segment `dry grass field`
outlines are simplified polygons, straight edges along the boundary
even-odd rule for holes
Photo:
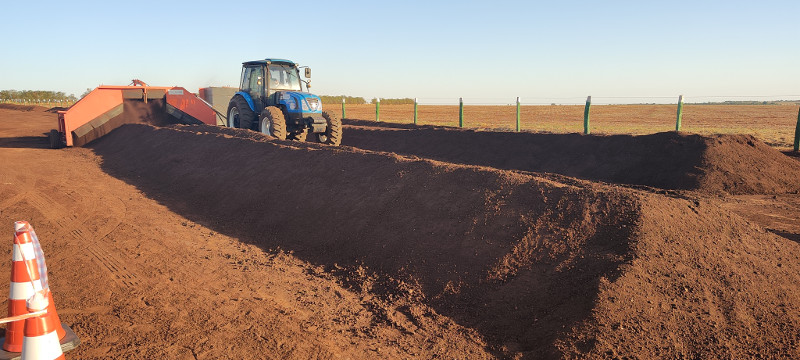
[[[696,105],[688,104],[684,106],[682,131],[706,135],[715,134],[751,134],[772,146],[784,149],[792,146],[799,108],[792,105]],[[640,135],[675,130],[677,105],[593,105],[591,109],[591,132],[595,134],[631,134]],[[522,131],[565,133],[583,132],[583,105],[531,105],[521,107],[521,127]],[[514,106],[496,106],[464,105],[465,128],[514,130],[516,110]],[[418,125],[458,126],[458,105],[420,105],[418,109]],[[380,120],[388,122],[413,123],[413,105],[382,105],[380,109]],[[375,120],[375,107],[371,104],[346,106],[347,119]],[[341,105],[326,104],[325,109],[341,115]]]

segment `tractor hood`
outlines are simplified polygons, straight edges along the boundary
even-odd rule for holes
[[[295,91],[277,91],[275,95],[278,103],[283,105],[288,113],[301,113],[305,114],[314,113],[321,113],[322,109],[322,103],[320,97],[311,93]]]

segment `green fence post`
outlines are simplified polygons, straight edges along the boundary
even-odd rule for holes
[[[796,152],[800,150],[800,109],[798,112],[798,118],[795,132],[794,147],[794,151]]]
[[[459,127],[462,128],[463,128],[463,98],[459,98]]]
[[[342,100],[342,115],[341,117],[342,119],[346,118],[345,103],[345,98],[343,95]]]
[[[520,132],[520,97],[517,97],[516,100],[516,132]]]
[[[378,98],[376,98],[376,122],[379,122],[380,104],[380,99]]]
[[[588,135],[589,133],[590,135],[590,114],[591,100],[591,96],[588,96],[586,101],[584,115],[584,134]]]
[[[414,125],[417,125],[418,123],[418,99],[416,98],[414,98]]]
[[[676,131],[680,131],[681,130],[682,120],[683,100],[683,95],[680,95],[678,101],[677,117],[676,122]]]

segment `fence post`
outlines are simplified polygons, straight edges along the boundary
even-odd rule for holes
[[[678,101],[677,115],[676,124],[676,131],[680,131],[681,130],[682,120],[683,100],[683,95],[680,95]]]
[[[798,112],[798,118],[795,132],[794,147],[794,151],[797,152],[800,150],[800,109]]]
[[[463,98],[459,98],[459,127],[462,128],[463,128]]]
[[[591,100],[591,96],[588,96],[586,101],[584,115],[584,134],[588,135],[589,133],[590,135],[590,114]]]
[[[416,98],[414,98],[414,125],[417,125],[418,123],[418,99]]]
[[[380,98],[376,98],[376,122],[379,122],[380,104]]]
[[[345,103],[345,98],[343,95],[342,100],[342,115],[341,117],[342,119],[346,118]]]
[[[516,132],[520,132],[520,97],[517,97],[516,100]]]

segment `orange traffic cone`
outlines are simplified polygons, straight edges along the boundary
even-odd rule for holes
[[[47,271],[44,256],[33,228],[25,221],[19,221],[15,224],[15,233],[13,247],[11,281],[9,296],[8,317],[18,316],[28,313],[26,301],[39,291],[46,290],[47,301],[47,320],[59,325],[55,331],[64,352],[73,349],[79,345],[80,341],[71,329],[60,322],[47,280]],[[25,324],[24,319],[7,323],[6,334],[0,353],[0,360],[15,358],[22,351],[24,335],[23,331]]]
[[[26,302],[37,291],[42,290],[32,237],[26,227],[27,223],[17,222],[15,226],[15,232],[12,256],[11,281],[8,306],[8,317],[18,316],[27,313]],[[24,320],[8,323],[6,330],[6,337],[2,349],[11,352],[22,352]]]
[[[46,360],[65,359],[61,346],[57,330],[61,328],[61,324],[56,321],[56,317],[45,315],[29,318],[24,321],[24,337],[21,358],[23,360]],[[46,289],[34,294],[27,302],[27,310],[32,313],[44,310],[50,308],[48,299],[51,298],[51,294],[43,295],[50,292]]]

